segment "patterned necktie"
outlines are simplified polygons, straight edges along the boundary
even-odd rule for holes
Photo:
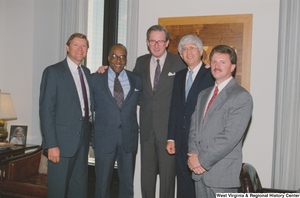
[[[114,98],[119,108],[121,108],[122,104],[124,100],[124,94],[123,89],[118,78],[119,74],[120,73],[116,73],[116,75],[114,81]]]
[[[81,70],[80,66],[77,67],[80,79],[82,91],[84,103],[84,118],[86,121],[89,117],[89,108],[88,103],[87,92],[84,80],[82,71]]]
[[[192,77],[193,71],[189,71],[188,79],[187,80],[185,90],[185,99],[187,99],[189,91],[191,87],[193,82]]]
[[[204,117],[205,119],[206,114],[208,111],[208,110],[210,107],[212,103],[218,94],[218,90],[219,92],[218,87],[219,86],[216,86],[214,91],[213,95],[208,104],[205,112]]]
[[[157,66],[155,72],[154,80],[153,87],[153,91],[155,92],[156,91],[156,87],[157,87],[161,71],[160,62],[159,64],[159,59],[157,59]]]

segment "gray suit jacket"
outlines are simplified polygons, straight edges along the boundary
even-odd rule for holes
[[[242,164],[242,139],[252,113],[253,105],[252,98],[248,91],[236,83],[233,78],[217,96],[209,109],[204,120],[203,119],[204,110],[210,94],[214,87],[211,87],[203,91],[199,94],[197,103],[194,114],[192,116],[189,139],[189,153],[197,153],[200,163],[207,171],[201,175],[195,175],[193,172],[193,179],[199,181],[202,177],[205,184],[210,187],[218,187],[227,188],[240,186],[239,175]]]
[[[178,55],[172,54],[168,52],[159,81],[155,94],[153,93],[150,78],[150,66],[151,54],[147,54],[142,56],[137,59],[135,67],[133,71],[137,73],[142,77],[143,83],[143,87],[142,98],[140,104],[140,123],[141,141],[146,141],[148,138],[151,130],[154,126],[154,130],[157,140],[163,143],[166,143],[167,139],[168,123],[170,106],[173,86],[173,82],[176,72],[186,67],[186,66]]]
[[[79,142],[82,131],[82,112],[76,87],[66,59],[49,67],[44,70],[40,88],[40,99],[39,103],[40,109],[39,109],[42,132],[43,132],[43,148],[46,149],[56,147],[60,147],[60,155],[64,157],[72,157],[75,153],[80,142]],[[90,80],[90,71],[87,67],[82,67],[88,83]],[[87,142],[91,132],[83,134],[83,140]]]

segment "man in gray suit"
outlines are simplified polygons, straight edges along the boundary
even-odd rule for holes
[[[72,34],[66,44],[67,58],[60,62],[48,67],[44,70],[40,88],[40,94],[39,109],[42,133],[43,133],[43,141],[42,146],[48,153],[48,198],[65,198],[66,196],[74,198],[83,198],[87,197],[88,170],[88,159],[89,139],[91,131],[91,126],[89,120],[91,113],[91,103],[89,95],[89,80],[90,70],[80,64],[86,56],[89,45],[88,41],[85,35],[78,33]]]
[[[252,113],[253,105],[252,98],[248,91],[236,83],[232,76],[232,72],[236,69],[237,57],[235,51],[231,47],[224,45],[219,45],[214,47],[210,55],[211,71],[215,79],[215,86],[204,90],[199,94],[194,114],[192,115],[189,138],[189,156],[188,163],[189,167],[193,172],[192,176],[195,181],[196,193],[196,197],[201,198],[207,198],[216,197],[216,193],[235,193],[240,185],[239,176],[242,164],[242,139],[250,119]]]
[[[175,156],[167,153],[165,145],[167,141],[168,124],[169,114],[174,78],[176,72],[186,67],[181,58],[177,55],[167,52],[166,48],[168,48],[170,36],[168,31],[160,25],[154,25],[147,30],[147,44],[151,54],[148,54],[138,57],[133,71],[137,73],[142,77],[143,83],[143,87],[142,98],[140,104],[140,131],[141,153],[141,180],[142,196],[146,198],[155,198],[156,178],[159,172],[160,184],[160,197],[170,198],[174,197],[175,181]]]

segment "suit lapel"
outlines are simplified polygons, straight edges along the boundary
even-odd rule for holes
[[[125,70],[130,84],[130,88],[128,93],[125,99],[124,100],[123,105],[122,103],[122,108],[126,105],[129,99],[133,93],[135,88],[136,87],[132,77],[130,73],[126,70]]]
[[[147,80],[142,82],[146,82],[145,87],[144,85],[145,89],[145,92],[150,93],[154,92],[152,90],[152,86],[150,76],[150,67],[151,55],[149,56],[145,59],[145,63],[146,67],[144,67],[144,72],[145,76],[144,76],[146,79]]]
[[[185,91],[186,81],[186,77],[188,70],[187,68],[183,70],[185,71],[181,73],[183,74],[181,75],[179,84],[180,86],[179,88],[181,92],[181,100],[184,105],[186,102],[187,102],[185,98]]]
[[[205,68],[205,63],[204,65],[203,61],[199,71],[198,72],[192,85],[188,94],[188,97],[186,102],[188,103],[189,102],[191,98],[195,97],[199,94],[199,90],[201,85],[201,83],[203,80],[205,75],[208,71],[209,70]]]
[[[91,98],[91,90],[92,92],[91,87],[91,80],[90,75],[91,77],[90,71],[86,68],[87,67],[82,65],[81,68],[82,66],[87,82],[88,82],[89,92],[89,97],[90,101],[89,99],[90,105],[90,109],[93,109],[93,100]]]
[[[203,100],[200,100],[200,108],[201,120],[203,120],[204,116],[203,118],[206,109],[206,105],[209,99],[210,99],[209,97],[211,92],[214,87],[210,87],[212,88],[209,88],[203,91],[204,93]],[[205,120],[207,118],[207,114],[206,116]]]
[[[216,108],[217,107],[227,98],[228,94],[230,94],[231,90],[231,87],[235,84],[235,80],[232,78],[224,88],[219,93],[211,105],[206,115],[206,118],[204,119],[209,119],[209,118],[212,114],[212,113]]]
[[[102,75],[104,75],[103,78],[99,78],[97,89],[99,89],[103,91],[110,101],[116,105],[116,107],[118,107],[113,95],[113,92],[112,94],[109,88],[108,81],[108,71],[107,71]]]
[[[78,94],[76,86],[72,75],[67,63],[66,58],[63,62],[63,79],[65,82],[67,86],[68,86],[72,96],[74,97],[74,99],[79,107],[81,108],[81,107]]]
[[[168,53],[166,57],[166,59],[164,63],[162,71],[158,82],[157,89],[158,91],[160,88],[164,83],[164,82],[168,76],[168,72],[173,71],[171,70],[173,63],[172,65],[173,59],[171,57],[171,55],[170,57],[168,52],[166,53]]]

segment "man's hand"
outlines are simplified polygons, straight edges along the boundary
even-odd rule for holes
[[[166,147],[167,152],[170,154],[175,154],[175,142],[173,141],[168,141]]]
[[[60,159],[60,151],[58,147],[53,147],[55,148],[49,148],[48,151],[48,160],[53,162],[54,163],[59,163]]]
[[[209,63],[208,62],[205,66],[206,69],[207,67],[207,69],[211,67]]]
[[[196,174],[202,174],[206,171],[201,165],[198,158],[198,154],[192,153],[188,153],[189,159],[188,157],[188,162],[187,162],[190,169],[192,171]]]
[[[109,66],[100,66],[97,71],[99,73],[103,74],[108,67]]]

